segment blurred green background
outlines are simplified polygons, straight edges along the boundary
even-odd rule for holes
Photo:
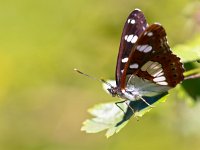
[[[183,43],[191,39],[199,33],[200,15],[198,1],[184,0],[170,0],[166,1],[154,0],[103,0],[99,1],[95,0],[78,0],[74,1],[64,0],[30,0],[26,1],[22,0],[8,0],[6,1],[0,0],[0,48],[0,150],[7,150],[110,150],[133,149],[145,150],[143,149],[166,150],[174,149],[185,150],[198,150],[200,138],[200,121],[199,117],[200,109],[200,105],[197,104],[191,108],[186,103],[186,101],[179,100],[175,94],[172,94],[166,103],[161,104],[146,115],[138,122],[133,119],[130,122],[120,133],[107,140],[103,133],[95,134],[87,134],[80,131],[81,125],[86,118],[90,117],[87,113],[87,109],[95,104],[117,100],[106,94],[99,83],[86,78],[75,73],[72,68],[77,68],[95,76],[113,80],[120,38],[123,26],[127,16],[134,8],[140,8],[144,13],[149,23],[160,22],[165,28],[167,32],[170,45],[173,46]]]

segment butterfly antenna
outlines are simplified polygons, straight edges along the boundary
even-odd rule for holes
[[[111,84],[107,82],[103,79],[99,79],[95,77],[89,75],[85,73],[84,73],[81,71],[75,68],[74,67],[74,71],[76,71],[76,72],[89,78],[97,81],[101,81],[100,82],[105,84],[111,87],[112,88],[114,88]]]

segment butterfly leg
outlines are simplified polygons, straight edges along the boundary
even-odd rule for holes
[[[156,106],[153,106],[147,102],[144,98],[140,97],[141,100],[149,106],[149,107],[154,108]]]
[[[130,100],[125,100],[123,101],[117,102],[115,103],[119,109],[123,111],[125,115],[125,111],[117,104],[121,103],[125,103],[127,106],[128,107],[132,110],[133,114],[135,114],[135,112],[133,108],[129,105],[130,104],[126,102]],[[138,122],[139,120],[140,119],[136,116],[135,116],[137,120]]]
[[[139,120],[138,116],[135,115],[135,111],[134,110],[129,104],[130,103],[127,103],[128,100],[125,101],[125,102],[127,106],[131,109],[134,115],[135,116],[137,121],[139,121]]]
[[[128,100],[125,101],[125,102],[128,107],[132,110],[133,114],[134,114],[135,111],[134,110],[129,104],[130,103],[127,103]]]
[[[118,104],[126,102],[128,100],[124,100],[124,101],[115,102],[115,104],[119,109],[123,111],[124,115],[125,113],[125,112],[120,106],[119,104],[118,106]]]
[[[123,111],[125,115],[125,111],[117,104],[121,103],[125,103],[127,106],[128,107],[132,110],[133,114],[135,113],[134,109],[131,107],[127,101],[128,101],[130,100],[126,100],[118,102],[115,103],[119,109]]]

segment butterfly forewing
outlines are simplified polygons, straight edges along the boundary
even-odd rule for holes
[[[122,33],[120,46],[118,56],[116,70],[116,82],[117,86],[120,86],[121,81],[121,76],[124,69],[125,64],[128,60],[128,58],[132,49],[137,41],[137,40],[144,30],[146,29],[147,25],[146,20],[143,13],[138,9],[135,9],[128,17],[124,26],[123,32]]]
[[[128,61],[125,65],[121,80],[121,89],[124,89],[126,85],[126,79],[127,75],[136,75],[141,78],[146,79],[155,83],[159,85],[174,87],[184,79],[183,73],[184,71],[182,63],[180,62],[180,58],[173,54],[172,53],[168,44],[166,37],[166,33],[164,29],[161,25],[157,24],[152,24],[143,32],[138,40],[132,49],[128,59]]]

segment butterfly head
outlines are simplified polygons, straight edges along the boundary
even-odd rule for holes
[[[117,97],[115,96],[119,97],[122,97],[123,93],[120,87],[116,85],[116,81],[112,80],[104,81],[106,80],[101,79],[101,80],[104,84],[103,83],[103,88],[111,95],[113,96],[111,97]]]
[[[118,94],[119,96],[118,92],[119,94],[118,90],[119,91],[117,87],[112,87],[107,89],[108,91],[112,96],[113,97],[117,96]]]
[[[110,87],[112,88],[107,88],[107,90],[113,97],[117,97],[116,96],[121,98],[124,99],[135,100],[141,97],[139,93],[136,91],[130,91],[123,89],[125,90],[121,90],[119,87]]]

